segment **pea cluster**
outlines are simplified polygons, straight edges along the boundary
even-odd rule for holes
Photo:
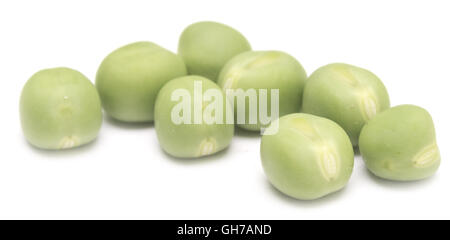
[[[20,114],[23,133],[30,144],[43,149],[62,149],[73,148],[90,142],[96,138],[102,123],[102,110],[115,119],[129,123],[154,122],[158,139],[162,149],[172,156],[183,158],[198,158],[216,153],[228,147],[234,134],[235,126],[251,131],[266,131],[272,134],[263,134],[260,147],[261,161],[268,180],[280,191],[292,197],[305,200],[316,199],[344,188],[351,176],[354,164],[354,149],[358,147],[368,169],[378,177],[400,181],[412,181],[427,178],[436,172],[440,164],[440,156],[436,141],[434,125],[430,115],[425,109],[412,105],[403,105],[391,107],[388,93],[382,81],[373,73],[360,67],[342,63],[334,63],[319,68],[308,77],[303,67],[293,56],[281,51],[253,51],[248,41],[241,33],[226,25],[214,22],[198,22],[187,27],[179,38],[178,55],[150,42],[136,42],[115,50],[104,59],[97,72],[95,86],[80,72],[67,68],[56,68],[39,71],[28,80],[22,91],[20,102]],[[230,102],[225,91],[259,89],[279,91],[279,118],[265,124],[259,116],[254,123],[224,123],[227,115],[237,115],[237,102]],[[184,93],[194,94],[196,83],[201,83],[201,92],[213,91],[223,112],[221,122],[179,123],[173,121],[173,110],[178,105],[173,93],[183,88]],[[198,108],[204,112],[210,111],[204,99],[187,102],[186,108]],[[244,116],[249,117],[249,108],[245,108]],[[183,115],[195,114],[183,110]]]

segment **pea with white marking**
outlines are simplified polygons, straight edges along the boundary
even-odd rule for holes
[[[174,79],[167,83],[161,90],[158,95],[155,106],[155,127],[158,139],[161,146],[164,151],[173,156],[181,158],[195,158],[210,155],[225,149],[229,145],[234,134],[233,114],[232,109],[226,97],[217,84],[210,80],[200,76],[187,76]],[[231,122],[226,119],[231,119]]]
[[[377,115],[365,125],[361,132],[359,143],[360,152],[369,170],[377,176],[390,180],[405,181],[411,181],[423,179],[430,177],[436,172],[440,165],[440,154],[438,149],[433,121],[429,113],[424,109],[420,107],[412,105],[400,105],[387,110]]]
[[[102,113],[100,99],[94,85],[84,75],[77,71],[67,68],[54,68],[40,71],[35,74],[28,80],[23,89],[20,100],[20,115],[23,132],[28,142],[37,147],[45,149],[63,149],[76,147],[90,142],[96,138],[102,123]]]
[[[328,119],[307,114],[299,113],[284,116],[272,123],[269,129],[273,127],[278,127],[278,133],[271,135],[263,135],[261,143],[261,158],[263,167],[267,177],[274,187],[286,194],[297,199],[308,200],[316,199],[337,191],[341,189],[346,185],[350,178],[353,170],[354,160],[354,154],[352,145],[349,138],[343,129],[334,122]]]
[[[302,66],[295,58],[288,54],[280,51],[250,51],[238,55],[229,61],[222,70],[219,76],[218,84],[226,91],[231,90],[236,91],[237,95],[226,94],[233,101],[235,113],[238,119],[243,112],[245,119],[242,123],[237,120],[237,126],[250,131],[257,131],[268,126],[271,121],[265,121],[261,116],[266,115],[274,120],[281,116],[300,111],[302,100],[303,89],[307,78],[306,72]],[[245,102],[239,104],[239,97],[244,97]],[[251,102],[253,93],[254,93],[254,102]],[[244,111],[240,111],[240,107],[245,107]],[[273,89],[277,91],[277,95],[274,95]],[[241,90],[246,92],[238,94]],[[262,104],[265,104],[266,109],[264,109]]]
[[[339,124],[348,134],[354,146],[358,145],[358,137],[363,126],[378,113],[390,108],[390,102],[387,90],[379,78],[368,70],[347,64],[339,63],[324,66],[315,71],[309,78],[306,84],[303,96],[303,102],[302,111],[308,113],[328,118]]]

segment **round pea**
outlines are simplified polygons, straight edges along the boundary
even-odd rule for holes
[[[245,122],[241,123],[237,122],[239,127],[253,131],[259,131],[262,127],[266,127],[270,122],[265,124],[261,120],[260,111],[265,111],[260,107],[261,100],[266,103],[267,109],[267,117],[275,113],[279,116],[271,116],[276,118],[288,114],[300,111],[301,106],[303,89],[307,76],[305,71],[300,63],[293,57],[286,53],[278,51],[250,51],[238,55],[228,62],[220,73],[218,83],[225,91],[230,90],[238,91],[241,90],[246,91],[245,94],[237,94],[238,97],[246,97],[246,104],[239,104],[238,98],[230,94],[228,96],[234,104],[235,115],[239,118],[239,108],[245,106]],[[272,103],[274,99],[272,90],[278,91],[277,101],[279,103],[274,106],[278,110],[273,112]],[[250,97],[252,89],[256,94],[257,98],[255,106],[250,105]],[[253,115],[256,121],[250,120]],[[267,97],[262,98],[262,94],[266,94]]]
[[[159,142],[164,151],[173,156],[181,158],[195,158],[213,154],[224,149],[229,145],[234,134],[234,129],[232,113],[232,109],[224,94],[215,82],[200,76],[187,76],[175,79],[166,84],[161,90],[158,95],[155,106],[155,128]],[[226,120],[231,115],[231,122]]]
[[[324,66],[315,71],[309,78],[306,84],[303,97],[303,102],[302,111],[308,113],[328,118],[339,124],[348,134],[354,146],[358,145],[358,138],[363,125],[378,113],[389,108],[390,104],[388,93],[385,87],[378,77],[369,71],[355,66],[339,63]]]
[[[440,163],[440,155],[436,140],[434,125],[431,116],[425,109],[412,105],[400,105],[387,110],[377,115],[365,125],[361,132],[359,143],[360,152],[369,170],[377,176],[390,180],[405,181],[410,181],[423,179],[431,176],[438,170]]]
[[[328,119],[307,114],[299,113],[284,116],[272,123],[269,129],[278,127],[278,131],[272,135],[263,135],[261,143],[261,154],[262,164],[267,177],[274,187],[287,195],[298,199],[307,200],[316,199],[337,191],[341,189],[346,185],[350,178],[353,170],[354,158],[353,148],[348,136],[340,126]]]
[[[240,53],[251,50],[251,46],[242,34],[229,26],[220,23],[212,22],[197,22],[187,27],[180,36],[179,43],[178,52],[185,62],[188,70],[189,74],[203,76],[216,82],[219,73],[223,66],[234,56]]]
[[[96,138],[102,123],[102,115],[100,98],[93,84],[84,75],[77,71],[67,68],[54,68],[40,71],[36,73],[28,80],[23,89],[20,100],[20,115],[23,132],[28,142],[37,147],[45,149],[63,149],[76,147],[90,142]]]
[[[154,104],[158,92],[165,83],[174,78],[181,76],[186,75],[186,68],[181,58],[173,53],[151,42],[136,42],[120,48],[114,51],[105,58],[99,67],[96,78],[96,86],[99,92],[104,110],[112,117],[118,120],[128,122],[148,122],[153,121]]]

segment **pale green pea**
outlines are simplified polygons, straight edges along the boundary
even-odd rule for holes
[[[114,51],[105,58],[99,67],[96,78],[96,86],[99,92],[104,110],[112,117],[118,120],[128,122],[148,122],[153,121],[154,104],[157,95],[161,87],[170,80],[174,78],[186,75],[186,68],[181,58],[173,53],[151,42],[136,42],[120,48]]]
[[[272,123],[269,129],[278,125],[278,132],[273,135],[263,135],[261,143],[261,154],[262,164],[267,177],[274,187],[287,195],[297,199],[308,200],[316,199],[337,191],[343,188],[349,180],[353,170],[354,158],[353,147],[346,133],[339,125],[328,119],[307,114],[299,113],[284,116]]]
[[[197,22],[187,27],[180,36],[178,50],[179,55],[182,57],[186,64],[189,74],[203,76],[216,82],[219,73],[222,68],[231,58],[240,53],[251,50],[251,46],[243,35],[235,29],[223,24],[215,22]]]
[[[260,104],[261,90],[266,91],[267,95],[265,101],[267,108],[266,115],[271,117],[272,113],[276,113],[280,116],[292,113],[299,112],[301,107],[303,90],[307,77],[305,70],[299,62],[293,57],[286,53],[279,51],[249,51],[240,54],[230,60],[225,66],[220,73],[218,83],[225,91],[230,90],[240,90],[246,91],[254,90],[257,95],[256,106],[251,106],[248,95],[246,96],[245,109],[245,123],[236,125],[242,128],[253,131],[258,131],[263,127],[267,127],[268,124],[263,124],[260,118],[260,111],[262,111]],[[273,111],[272,106],[273,97],[272,90],[278,90],[278,104],[275,105],[278,111]],[[234,103],[235,116],[238,117],[239,103],[237,98],[232,95],[227,95]],[[256,117],[256,122],[252,124],[250,116],[253,114],[252,107],[257,108]]]
[[[35,74],[28,80],[23,89],[20,100],[20,115],[23,132],[28,142],[37,147],[45,149],[63,149],[76,147],[90,142],[96,138],[100,129],[102,122],[102,113],[100,99],[94,85],[84,75],[77,71],[67,68],[54,68],[40,71]]]
[[[412,105],[400,105],[387,110],[377,115],[365,125],[361,132],[359,140],[359,145],[360,151],[368,169],[373,173],[379,177],[391,180],[406,181],[420,180],[431,176],[438,170],[440,163],[440,155],[436,140],[434,125],[431,116],[425,109]]]
[[[229,145],[234,134],[234,126],[233,121],[227,123],[227,115],[230,115],[232,120],[232,109],[224,94],[215,82],[200,76],[186,76],[172,80],[162,88],[158,95],[155,106],[155,128],[160,145],[164,151],[173,156],[181,158],[195,158],[210,155],[225,149]],[[207,94],[211,90],[215,90],[217,98],[206,99],[200,95],[196,96],[195,94]],[[187,99],[187,108],[176,111]],[[195,114],[197,109],[202,122],[196,122]],[[219,108],[213,111],[209,112],[210,106],[214,106],[215,101]],[[182,94],[183,98],[174,98],[180,90],[188,96]],[[195,84],[201,85],[201,91],[195,92]],[[207,122],[205,116],[212,116],[214,122]],[[174,119],[174,115],[179,121],[179,117],[183,117],[183,120],[178,122]],[[215,116],[221,112],[222,117],[217,117],[217,122]]]
[[[317,70],[309,77],[304,90],[302,111],[308,113],[328,118],[336,122],[346,131],[350,138],[353,145],[357,145],[360,132],[365,123],[366,123],[378,113],[389,108],[390,104],[388,93],[385,87],[378,77],[369,71],[355,66],[341,63],[334,63],[322,67]]]

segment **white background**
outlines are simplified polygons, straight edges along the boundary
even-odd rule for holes
[[[450,1],[279,1],[134,1],[42,1],[0,1],[0,78],[1,83],[0,166],[0,219],[7,219],[87,219],[325,219],[374,218],[379,219],[450,218],[449,106],[450,46]],[[228,150],[209,158],[197,160],[177,160],[166,155],[160,150],[153,126],[146,124],[121,124],[106,118],[97,141],[79,149],[64,151],[42,151],[28,145],[21,132],[18,108],[21,89],[28,78],[39,69],[61,66],[77,69],[94,81],[97,68],[104,57],[118,47],[135,41],[148,40],[176,52],[179,34],[188,24],[202,20],[212,20],[225,23],[241,31],[256,50],[283,50],[295,56],[303,65],[309,74],[320,66],[333,62],[345,62],[369,69],[383,80],[390,94],[392,105],[410,103],[425,107],[433,116],[443,163],[435,176],[425,181],[410,183],[396,183],[378,179],[369,174],[358,155],[353,175],[345,190],[316,201],[298,201],[282,195],[272,188],[264,176],[259,157],[259,136],[238,132]]]

